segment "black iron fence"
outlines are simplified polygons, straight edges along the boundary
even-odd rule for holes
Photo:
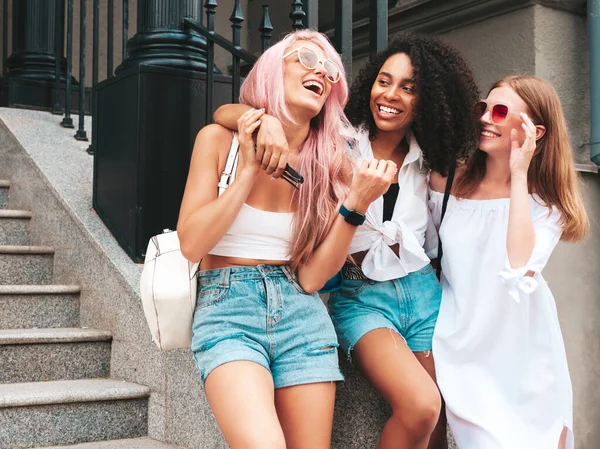
[[[44,109],[63,116],[60,125],[74,129],[73,112],[79,115],[75,139],[88,141],[85,116],[92,115],[92,135],[88,152],[94,155],[94,208],[133,260],[141,260],[148,238],[165,227],[174,227],[183,190],[194,138],[200,128],[211,121],[214,109],[225,102],[237,102],[243,75],[258,58],[240,45],[244,21],[240,0],[234,0],[230,17],[231,39],[215,32],[215,16],[221,13],[217,0],[138,0],[133,10],[137,14],[136,33],[130,37],[129,28],[130,1],[107,0],[94,0],[3,0],[2,35],[3,76],[0,82],[0,105]],[[353,0],[325,0],[320,7],[335,8],[335,29],[331,37],[345,64],[347,72],[351,77],[352,52]],[[387,42],[387,23],[389,0],[369,0],[370,36],[370,51],[382,50]],[[307,27],[318,29],[319,0],[295,0],[288,3],[291,29]],[[258,32],[262,51],[269,46],[273,30],[268,5],[263,5],[259,29],[247,33]],[[215,65],[216,48],[232,57],[228,75],[223,75]],[[91,68],[86,65],[87,8],[92,18]],[[117,38],[120,25],[121,59],[115,69],[115,42]],[[100,52],[106,55],[106,73],[100,73]],[[8,45],[9,13],[12,17],[12,49]],[[76,6],[79,10],[78,30],[74,28]],[[73,55],[74,41],[79,43],[79,55]],[[77,57],[79,74],[71,73]],[[91,88],[84,87],[91,71]],[[115,7],[121,8],[120,18],[115,17]]]

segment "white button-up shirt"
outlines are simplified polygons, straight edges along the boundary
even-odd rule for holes
[[[411,134],[406,136],[409,142],[409,150],[399,171],[399,191],[391,221],[383,222],[383,213],[384,201],[382,196],[371,204],[366,214],[366,220],[357,230],[350,248],[350,253],[368,251],[363,260],[361,267],[366,277],[378,281],[383,281],[403,277],[412,272],[418,271],[430,262],[423,247],[429,220],[427,175],[428,171],[423,165],[422,152],[415,138]],[[364,160],[370,160],[374,158],[367,131],[362,130],[358,137],[359,163]],[[399,243],[399,256],[389,247]]]

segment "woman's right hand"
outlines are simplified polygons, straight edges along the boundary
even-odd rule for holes
[[[239,154],[243,161],[242,168],[243,171],[253,175],[258,174],[261,169],[261,161],[256,159],[256,144],[253,134],[257,130],[261,123],[261,118],[264,114],[264,109],[250,109],[240,116],[237,122],[238,128]]]
[[[365,214],[370,204],[384,194],[389,188],[394,179],[397,172],[397,165],[392,161],[374,159],[370,161],[363,161],[360,167],[355,171],[348,196],[343,203],[346,208]]]

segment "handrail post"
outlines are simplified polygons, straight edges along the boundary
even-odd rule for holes
[[[207,70],[205,100],[205,124],[209,124],[212,120],[214,76],[213,70]],[[206,12],[207,24],[206,26],[209,32],[214,32],[214,16],[218,5],[216,0],[206,0],[205,4]],[[213,68],[214,64],[214,43],[210,40],[207,41],[207,67]]]
[[[72,104],[71,100],[72,86],[72,62],[73,40],[73,0],[67,0],[68,4],[67,9],[67,68],[66,77],[65,100],[65,115],[62,120],[61,125],[66,128],[75,128],[71,116],[71,112]]]
[[[336,19],[335,28],[335,46],[337,50],[341,55],[343,64],[346,70],[346,74],[348,82],[351,83],[352,73],[352,4],[352,0],[335,0],[335,15]]]
[[[371,54],[377,53],[383,50],[387,47],[388,31],[388,0],[369,0],[369,8],[370,12],[369,23],[369,50]]]
[[[86,63],[85,58],[86,34],[86,0],[80,0],[80,57],[79,66],[80,70],[79,91],[79,115],[78,130],[76,131],[75,138],[81,141],[88,141],[88,140],[84,126],[85,116],[84,118],[85,100],[85,67]]]

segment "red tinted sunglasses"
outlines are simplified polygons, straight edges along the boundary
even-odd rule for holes
[[[488,110],[491,110],[490,116],[492,123],[499,125],[503,124],[510,115],[518,116],[518,114],[512,113],[507,105],[499,103],[493,104],[488,104],[486,100],[481,100],[476,103],[475,110],[478,119],[482,118]]]

